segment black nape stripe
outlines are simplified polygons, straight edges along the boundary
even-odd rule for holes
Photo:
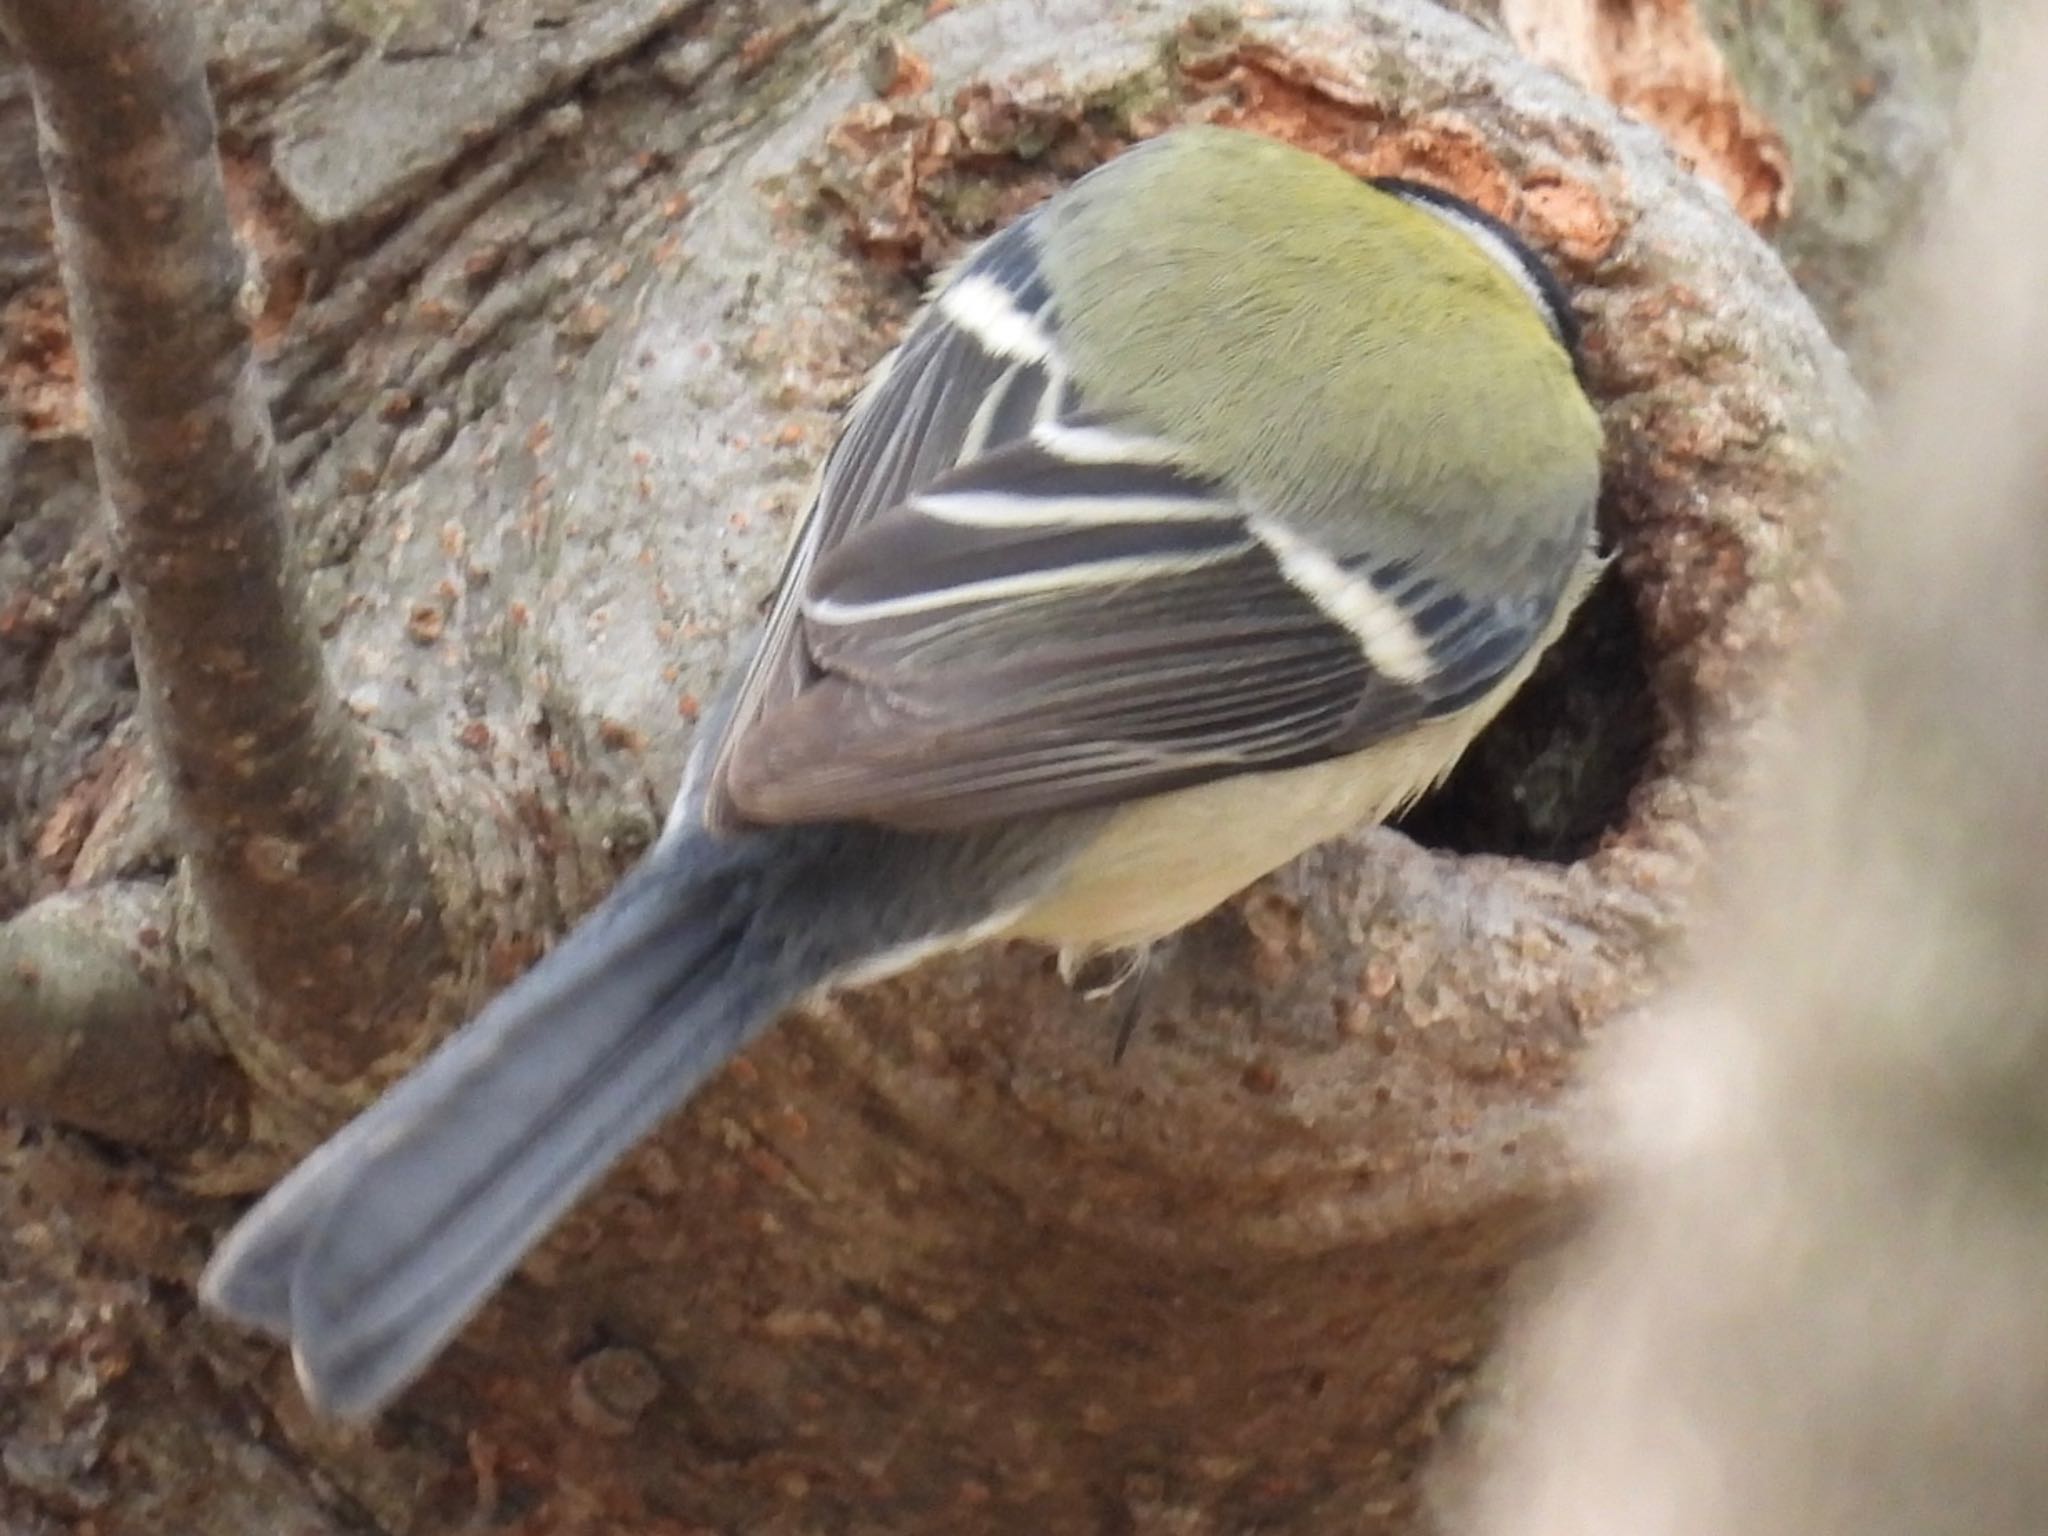
[[[1518,262],[1543,299],[1551,321],[1576,370],[1582,372],[1581,323],[1572,306],[1569,293],[1548,264],[1512,227],[1466,200],[1439,187],[1401,177],[1385,176],[1365,178],[1370,186],[1406,201],[1432,205],[1464,218],[1496,237]]]

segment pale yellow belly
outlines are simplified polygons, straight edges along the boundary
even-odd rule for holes
[[[1031,906],[999,934],[1058,946],[1071,956],[1148,944],[1200,918],[1238,891],[1321,842],[1388,817],[1443,779],[1474,738],[1521,686],[1604,568],[1605,561],[1589,551],[1539,643],[1486,696],[1458,714],[1436,719],[1352,756],[1289,770],[1236,776],[1131,804],[1119,811]]]
[[[1006,929],[1006,936],[1029,938],[1078,953],[1143,945],[1192,923],[1236,892],[1317,844],[1391,815],[1445,773],[1493,709],[1489,707],[1428,725],[1406,736],[1347,757],[1288,770],[1232,777],[1135,803],[1117,812],[1045,894]]]

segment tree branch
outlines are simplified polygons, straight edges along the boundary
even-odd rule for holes
[[[223,1139],[223,1129],[240,1120],[245,1082],[220,1053],[198,1047],[192,1035],[175,1027],[185,1003],[162,955],[171,910],[162,890],[138,885],[114,885],[48,898],[0,927],[0,1105],[130,1144],[174,1152]]]
[[[287,536],[274,442],[238,301],[244,262],[230,231],[200,44],[184,5],[163,0],[5,0],[0,25],[29,66],[75,345],[90,402],[96,467],[110,514],[153,742],[183,825],[189,873],[232,984],[266,1018],[353,1027],[342,1065],[372,1057],[440,959],[441,929],[406,795],[373,764],[367,742],[330,686]]]

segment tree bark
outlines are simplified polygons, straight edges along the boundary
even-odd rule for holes
[[[265,1015],[270,1036],[331,1075],[351,1075],[406,1038],[425,979],[441,967],[439,923],[411,807],[399,785],[371,765],[369,744],[331,686],[284,517],[284,488],[240,297],[245,267],[230,224],[198,34],[185,5],[134,0],[8,0],[0,24],[30,78],[74,355],[90,416],[97,479],[108,513],[150,742],[179,824],[183,864],[203,931],[184,936],[189,949],[215,944],[241,1010]]]
[[[1436,178],[1515,221],[1572,279],[1610,442],[1604,505],[1617,569],[1552,664],[1441,797],[1408,824],[1323,849],[1192,933],[1151,1028],[1112,1066],[1111,1029],[1023,950],[953,962],[786,1024],[622,1169],[372,1435],[343,1437],[309,1422],[276,1355],[185,1314],[182,1298],[233,1193],[259,1188],[388,1070],[341,1071],[217,974],[181,924],[168,962],[249,1073],[247,1147],[217,1133],[183,1156],[127,1161],[53,1131],[8,1152],[6,1169],[45,1246],[18,1271],[33,1290],[102,1256],[165,1287],[118,1291],[110,1337],[70,1399],[98,1409],[48,1435],[87,1465],[105,1530],[150,1529],[142,1465],[348,1528],[933,1530],[1397,1530],[1412,1519],[1418,1468],[1483,1352],[1503,1278],[1566,1222],[1585,1171],[1564,1142],[1583,1041],[1646,996],[1677,933],[1766,679],[1821,595],[1822,494],[1860,409],[1841,359],[1769,251],[1638,128],[1421,0],[1290,0],[1233,18],[1195,4],[1113,15],[1078,0],[988,0],[893,31],[883,5],[536,4],[457,25],[315,30],[222,33],[226,188],[246,249],[306,600],[336,692],[415,804],[449,965],[387,1016],[451,1021],[590,903],[655,828],[698,710],[736,658],[840,406],[908,313],[923,273],[1122,142],[1195,115],[1276,131],[1358,168]],[[167,853],[119,671],[82,665],[116,629],[103,554],[74,522],[30,582],[55,615],[23,672],[101,723],[56,733],[18,818],[13,890],[165,876]],[[160,1457],[168,1383],[191,1383],[209,1453]],[[12,1476],[10,1517],[72,1520],[54,1487]],[[60,1331],[28,1334],[10,1389],[74,1348]],[[42,474],[62,451],[61,426],[22,448]],[[235,1471],[248,1415],[268,1456]]]
[[[46,899],[0,929],[0,1100],[39,1120],[68,1125],[162,1153],[186,1153],[206,1144],[233,1145],[242,1129],[247,1084],[206,1031],[189,1026],[180,987],[163,962],[172,913],[160,888],[114,883]]]

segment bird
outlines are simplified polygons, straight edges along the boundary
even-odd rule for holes
[[[1596,526],[1603,430],[1584,385],[1579,322],[1556,274],[1508,225],[1454,194],[1410,179],[1361,177],[1316,154],[1246,130],[1207,124],[1176,128],[1127,148],[990,236],[938,275],[921,310],[851,403],[791,547],[753,657],[704,717],[662,834],[608,896],[532,967],[255,1203],[220,1244],[200,1280],[207,1308],[288,1345],[307,1401],[331,1419],[369,1418],[410,1385],[573,1202],[744,1045],[801,1003],[975,944],[1024,939],[1054,948],[1068,967],[1089,956],[1144,950],[1314,845],[1392,815],[1436,783],[1530,673],[1603,569]]]

